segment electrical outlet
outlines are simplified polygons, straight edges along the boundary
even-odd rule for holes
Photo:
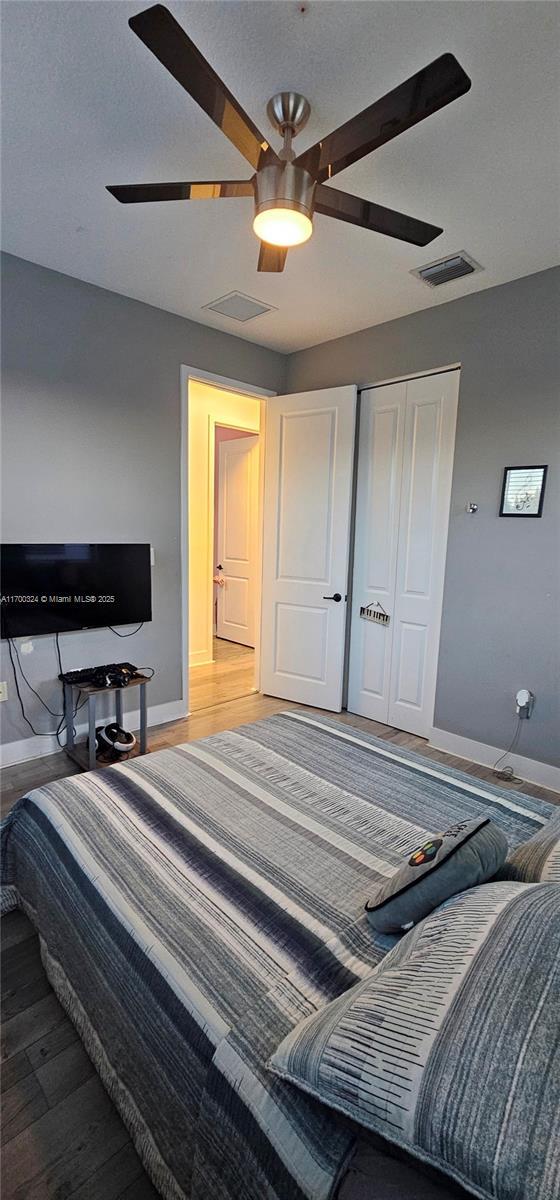
[[[533,709],[535,700],[535,696],[529,689],[523,688],[517,692],[515,697],[516,705],[516,711],[519,718],[530,719]]]
[[[0,702],[7,700],[8,696],[7,682],[0,682]]]

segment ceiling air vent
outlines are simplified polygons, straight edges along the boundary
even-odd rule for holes
[[[431,287],[436,287],[473,273],[482,269],[478,263],[462,250],[441,260],[426,265],[409,272]]]
[[[236,291],[234,291],[202,307],[211,310],[232,319],[243,323],[251,320],[267,312],[276,311],[273,307]]]

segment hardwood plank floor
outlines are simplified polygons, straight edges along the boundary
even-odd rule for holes
[[[50,987],[40,961],[38,940],[24,914],[13,912],[2,920],[2,953],[3,1063],[1,1075],[4,1109],[2,1170],[3,1200],[113,1200],[156,1200],[156,1193],[143,1170],[126,1131],[97,1077],[75,1032]],[[151,750],[190,741],[300,706],[255,693],[193,713],[190,718],[150,729]],[[61,753],[4,770],[0,774],[6,812],[19,796],[43,784],[75,773],[75,766]],[[341,721],[484,780],[497,782],[491,770],[438,751],[419,738],[344,712]],[[517,782],[505,786],[560,804],[560,795],[534,785]]]
[[[130,1142],[127,1132],[97,1076],[93,1075],[69,1096],[5,1143],[3,1151],[4,1199],[12,1200],[52,1200],[56,1196],[71,1197],[76,1190],[93,1176],[116,1153]]]
[[[6,1019],[3,1030],[2,1065],[2,1200],[130,1200],[156,1200],[157,1196],[142,1167],[127,1132],[101,1084],[88,1057],[50,987],[41,962],[38,939],[29,921],[18,911],[4,916],[1,929],[6,942],[2,952],[2,1002],[8,996],[20,1001],[17,1017]],[[46,997],[38,1003],[25,1005],[28,976],[42,981]],[[18,975],[22,981],[21,989],[17,985]]]
[[[215,637],[213,641],[213,655],[214,659],[212,663],[191,667],[189,674],[189,704],[192,713],[242,697],[255,691],[255,652],[252,648]]]

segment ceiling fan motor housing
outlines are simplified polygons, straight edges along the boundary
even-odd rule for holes
[[[300,212],[312,220],[316,185],[316,181],[304,168],[296,166],[291,162],[278,162],[266,166],[259,171],[255,178],[255,216],[270,209],[285,208]]]

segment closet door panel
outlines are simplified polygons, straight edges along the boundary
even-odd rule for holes
[[[406,396],[406,383],[365,390],[361,397],[354,565],[348,703],[348,710],[385,723],[388,715],[392,632],[391,627],[373,623],[360,617],[360,606],[380,604],[386,612],[392,613],[394,605]]]
[[[407,392],[396,582],[393,622],[393,648],[388,723],[427,738],[432,724],[446,549],[459,372],[448,372],[407,381]]]

